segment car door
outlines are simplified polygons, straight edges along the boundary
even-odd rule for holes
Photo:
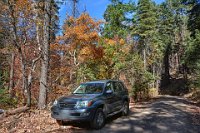
[[[105,93],[107,90],[111,90],[113,92],[108,94],[106,92],[105,96],[106,98],[107,112],[109,114],[116,111],[117,107],[117,103],[116,99],[117,101],[114,91],[113,86],[113,82],[108,82],[106,85],[105,89]]]
[[[115,110],[118,111],[122,108],[123,104],[123,86],[119,83],[121,82],[115,81],[113,84],[115,98],[116,100],[116,105],[114,106],[116,106]]]

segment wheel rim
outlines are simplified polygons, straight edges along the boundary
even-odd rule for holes
[[[104,121],[104,117],[102,113],[99,113],[97,118],[97,122],[100,127],[102,125]]]

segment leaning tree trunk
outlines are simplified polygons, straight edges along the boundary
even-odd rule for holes
[[[33,72],[35,72],[36,67],[36,63],[40,58],[42,56],[39,55],[38,57],[32,60],[31,68],[29,74],[28,73],[27,86],[27,107],[30,107],[31,105],[31,88],[33,77]]]
[[[44,25],[44,39],[42,47],[42,54],[41,67],[40,84],[39,98],[38,107],[40,109],[44,109],[46,107],[47,93],[47,86],[48,74],[49,58],[49,51],[50,35],[50,18],[49,14],[50,4],[51,0],[46,0],[45,3],[44,12],[45,10]]]

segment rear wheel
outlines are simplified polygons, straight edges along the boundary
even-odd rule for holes
[[[105,116],[102,109],[101,108],[97,109],[97,110],[95,114],[94,118],[91,122],[91,127],[95,129],[99,129],[103,127],[105,124]]]
[[[129,113],[129,104],[126,100],[123,105],[122,114],[123,116],[127,116]]]

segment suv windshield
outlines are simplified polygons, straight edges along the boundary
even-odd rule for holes
[[[82,84],[72,93],[77,94],[98,94],[103,92],[104,83],[85,83],[87,84]]]

